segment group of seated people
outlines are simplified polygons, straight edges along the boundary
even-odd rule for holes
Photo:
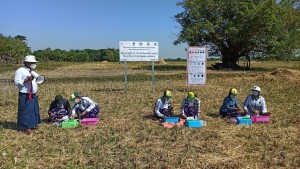
[[[191,118],[198,119],[198,116],[200,112],[200,99],[196,97],[195,93],[191,91],[189,93],[188,91],[187,97],[183,99],[180,109],[180,115],[184,118],[190,117]],[[162,97],[159,98],[156,102],[154,108],[154,116],[158,118],[171,117],[172,117],[174,113],[172,104],[171,103],[171,92],[168,90],[164,92]]]
[[[100,109],[99,105],[91,99],[89,97],[81,96],[75,91],[71,96],[70,102],[71,101],[75,104],[72,109],[68,100],[63,98],[61,95],[57,95],[50,105],[48,112],[49,117],[49,121],[59,126],[61,125],[61,122],[71,119],[98,118],[98,116]],[[245,100],[243,106],[243,112],[237,100],[237,91],[235,88],[231,88],[227,97],[224,98],[223,103],[219,110],[221,117],[235,117],[245,115],[255,116],[256,115],[268,115],[265,99],[260,94],[261,90],[259,86],[254,86],[251,90],[252,93]],[[193,91],[187,92],[187,97],[183,99],[180,108],[180,116],[184,119],[189,118],[198,119],[200,111],[200,100]],[[173,107],[171,101],[172,93],[168,90],[163,93],[163,96],[156,101],[154,108],[154,114],[156,118],[172,117],[174,113]]]
[[[82,96],[81,96],[76,92],[74,92],[71,96],[70,102],[71,100],[74,104],[73,108],[71,108],[69,101],[65,99],[60,95],[55,96],[55,99],[52,101],[48,110],[49,120],[52,123],[56,125],[61,126],[61,123],[70,119],[75,119],[94,118],[98,118],[98,115],[100,111],[100,108],[98,104],[88,97]]]
[[[243,105],[243,110],[240,106],[237,100],[237,91],[235,88],[231,88],[227,97],[224,98],[223,103],[219,110],[221,117],[235,117],[245,115],[255,116],[264,115],[269,115],[264,97],[260,95],[261,90],[259,86],[254,86],[251,90],[251,94],[246,98]],[[184,98],[180,107],[180,116],[185,119],[189,117],[189,118],[198,119],[200,111],[200,99],[196,97],[195,92],[189,91],[186,98]],[[154,116],[158,118],[172,117],[174,113],[173,107],[171,103],[171,92],[168,90],[163,93],[163,96],[158,99],[155,104],[154,109]]]
[[[237,100],[237,91],[235,88],[231,88],[227,97],[225,97],[222,105],[219,111],[221,116],[224,117],[233,117],[245,115],[256,116],[270,115],[269,114],[267,110],[266,102],[263,96],[261,96],[261,91],[260,87],[256,86],[254,86],[251,90],[251,94],[247,96],[243,104],[243,109],[241,109],[239,104]]]

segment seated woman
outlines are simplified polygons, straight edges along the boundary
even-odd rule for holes
[[[267,108],[266,103],[264,97],[263,97],[260,95],[261,91],[260,87],[256,86],[255,86],[251,89],[252,93],[252,94],[247,97],[245,101],[243,106],[245,114],[253,116],[256,115],[269,115],[268,111],[267,113]]]
[[[77,92],[74,92],[71,96],[71,101],[75,103],[74,107],[72,109],[71,113],[72,113],[71,117],[72,119],[75,118],[83,119],[86,118],[98,118],[98,113],[99,115],[100,108],[98,105],[98,104],[88,97],[80,96],[79,95]]]
[[[196,97],[194,93],[190,91],[187,96],[187,97],[183,99],[180,109],[180,114],[183,118],[192,117],[197,120],[200,112],[200,99]]]
[[[173,106],[171,104],[171,100],[170,100],[172,96],[171,97],[171,92],[167,90],[167,91],[164,92],[162,97],[161,97],[156,101],[154,109],[154,116],[158,118],[171,117],[173,116]]]
[[[237,90],[235,88],[231,88],[229,91],[229,92],[228,96],[224,98],[223,103],[219,110],[220,114],[222,118],[227,117],[236,117],[241,115],[240,108],[240,106],[237,100]]]
[[[49,120],[49,122],[51,122],[56,125],[60,126],[62,121],[65,119],[67,120],[69,116],[69,113],[71,109],[69,102],[60,95],[56,95],[58,96],[55,96],[55,100],[51,102],[50,106],[48,110]]]

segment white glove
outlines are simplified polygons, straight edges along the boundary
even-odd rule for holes
[[[245,115],[245,118],[250,118],[250,115]]]
[[[190,120],[195,120],[195,118],[193,117],[188,117],[185,119]]]
[[[65,116],[61,119],[64,121],[68,121],[69,119],[69,117],[67,116]]]

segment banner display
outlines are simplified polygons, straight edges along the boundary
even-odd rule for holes
[[[206,59],[208,54],[207,49],[206,47],[202,47],[190,46],[187,51],[187,86],[191,86],[204,85],[206,84]]]
[[[120,61],[156,61],[160,60],[158,58],[158,42],[149,41],[120,41],[119,44]]]

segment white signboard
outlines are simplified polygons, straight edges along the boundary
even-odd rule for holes
[[[146,41],[120,41],[119,44],[120,61],[158,61],[158,42]]]
[[[206,60],[208,52],[206,47],[189,47],[187,51],[187,84],[188,86],[205,85],[206,83]]]

